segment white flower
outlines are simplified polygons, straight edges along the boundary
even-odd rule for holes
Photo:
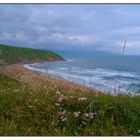
[[[81,112],[80,111],[78,112],[74,112],[74,116],[75,118],[79,117],[79,116]]]
[[[57,96],[60,96],[61,94],[61,92],[57,90],[56,93]]]
[[[91,119],[95,118],[93,117],[98,113],[94,113],[90,112],[89,114],[89,118]]]
[[[61,117],[60,115],[60,120],[64,119],[64,118],[63,114]]]
[[[63,122],[67,120],[67,118],[63,118],[61,121]]]
[[[86,101],[88,99],[85,97],[81,97],[77,99],[80,101]]]
[[[61,113],[61,115],[65,115],[66,111],[67,110],[63,110]]]
[[[61,111],[58,113],[61,119],[62,118],[63,118],[66,113],[66,110],[62,110],[64,111]]]
[[[88,123],[84,121],[83,122],[82,120],[82,124],[85,125]]]
[[[88,113],[84,113],[83,116],[87,118],[89,117],[89,114]]]
[[[58,98],[58,102],[61,102],[65,99],[62,98]]]
[[[58,99],[58,102],[63,102],[61,101],[65,100],[65,96],[61,95]]]
[[[60,106],[60,103],[55,103],[55,106]]]

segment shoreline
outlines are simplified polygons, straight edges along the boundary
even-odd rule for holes
[[[40,71],[35,69],[34,67],[33,69],[29,66],[28,68],[28,64],[21,65],[24,67],[24,68],[33,72],[43,75],[44,77],[47,76],[54,79],[61,80],[63,82],[68,82],[74,84],[78,86],[80,86],[87,89],[102,93],[103,94],[107,93],[105,91],[101,91],[97,89],[93,88],[95,87],[90,87],[86,85],[83,85],[79,83],[75,82],[71,80],[66,79],[62,77],[56,75],[50,74],[41,70]]]
[[[121,92],[121,89],[116,89],[118,90],[114,89],[108,88],[101,89],[97,88],[94,86],[92,86],[92,87],[85,84],[79,83],[81,82],[76,82],[73,80],[72,79],[70,80],[66,78],[62,77],[61,76],[49,73],[48,74],[48,70],[45,70],[47,71],[41,69],[35,68],[29,65],[31,64],[32,66],[32,63],[31,63],[29,64],[24,64],[23,67],[31,71],[41,74],[45,76],[47,75],[51,77],[52,78],[59,79],[57,80],[62,80],[62,82],[68,82],[78,85],[82,87],[87,88],[94,91],[99,92],[103,94],[109,94],[113,96],[115,96],[119,94],[123,94],[127,95],[128,93],[129,92],[125,92],[122,90]],[[35,63],[33,63],[33,64],[37,64]],[[56,62],[58,61],[53,61]],[[134,94],[136,93],[131,93]]]
[[[90,87],[86,85],[78,83],[79,82],[74,82],[73,80],[69,80],[64,78],[63,77],[51,74],[48,74],[48,73],[41,70],[40,71],[35,69],[36,68],[33,69],[27,66],[22,65],[24,68],[31,71],[39,74],[44,76],[45,77],[46,76],[54,79],[59,80],[63,82],[66,82],[72,84],[70,83],[77,85],[75,86],[80,86],[80,87],[88,89],[88,90],[100,93],[105,95],[109,94],[107,95],[117,96],[118,94],[122,94],[126,95],[128,94],[122,91],[118,91],[118,92],[114,90],[110,91],[112,90],[104,91],[106,90],[102,91],[104,90],[99,90],[94,87]],[[24,64],[27,65],[29,64]],[[135,94],[134,92],[133,94]]]
[[[42,71],[34,70],[26,67],[23,65],[28,65],[37,63],[50,62],[65,61],[67,60],[56,60],[58,61],[54,60],[56,61],[31,61],[27,63],[22,62],[22,63],[13,64],[4,66],[0,66],[0,73],[2,73],[9,76],[9,77],[13,77],[11,78],[18,80],[20,79],[23,83],[24,81],[24,80],[20,78],[25,76],[21,74],[25,74],[26,78],[28,76],[29,81],[33,79],[34,79],[33,73],[37,74],[39,78],[43,80],[45,79],[45,80],[49,79],[50,81],[51,82],[54,83],[54,81],[58,82],[65,86],[69,88],[71,86],[76,88],[74,89],[80,89],[96,93],[100,95],[102,94],[103,95],[107,95],[116,96],[120,94],[124,95],[128,95],[129,93],[122,92],[120,91],[116,91],[114,92],[110,90],[106,91],[104,89],[104,91],[96,89],[96,87],[90,87],[86,85],[83,85],[77,82],[75,82],[71,80],[66,79],[62,77],[57,76],[52,74],[50,74],[46,72],[46,73]],[[31,74],[33,77],[30,78]],[[135,96],[135,93],[131,93],[134,94]],[[29,73],[30,70],[30,75]],[[17,76],[16,74],[17,72]],[[52,81],[53,79],[53,82]]]
[[[84,86],[74,82],[59,78],[52,76],[46,73],[46,74],[39,72],[35,72],[37,71],[30,70],[24,67],[24,63],[20,63],[16,64],[13,64],[5,66],[1,66],[0,69],[0,74],[4,74],[22,83],[29,84],[32,88],[32,85],[30,84],[37,85],[40,83],[38,82],[43,82],[44,84],[42,85],[46,86],[45,83],[46,81],[51,83],[54,88],[57,88],[54,86],[58,85],[60,85],[64,88],[68,90],[79,90],[83,92],[91,92],[97,96],[102,94],[106,94],[104,92],[98,91],[95,89]],[[36,85],[36,87],[35,90],[37,87]]]

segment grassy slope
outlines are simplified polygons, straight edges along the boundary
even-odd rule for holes
[[[27,62],[25,63],[32,61],[50,61],[59,60],[63,60],[63,58],[57,54],[49,51],[37,50],[38,49],[25,48],[13,47],[4,45],[0,45],[0,65],[9,64],[18,63]]]
[[[13,135],[54,135],[96,135],[94,136],[103,135],[140,135],[137,130],[140,130],[140,96],[135,96],[133,97],[121,95],[115,96],[99,94],[97,91],[93,91],[72,83],[59,80],[48,77],[45,77],[38,74],[25,69],[19,65],[12,65],[0,67],[0,136],[4,135],[8,136]],[[63,60],[60,56],[54,53],[48,51],[44,51],[24,48],[11,47],[0,45],[0,64],[8,64],[36,61],[40,61],[47,60],[51,61],[56,60]],[[91,112],[95,113],[93,118],[85,117],[89,114],[83,114]],[[74,116],[74,112],[78,112],[77,111],[81,112],[80,116],[76,118]],[[88,99],[84,101],[79,101],[80,96]],[[58,90],[62,95],[55,95]]]
[[[120,95],[116,96],[106,95],[98,95],[98,93],[71,83],[42,76],[38,74],[17,66],[9,66],[0,69],[0,122],[0,135],[52,135],[93,135],[98,136],[105,135],[139,135],[138,130],[140,130],[140,97],[136,96],[133,97]],[[83,117],[84,113],[88,113],[90,112],[98,113],[94,117],[94,118],[89,120]],[[80,111],[81,113],[78,118],[74,118],[73,112]],[[84,101],[78,101],[79,97],[84,97],[88,99]],[[56,91],[60,91],[61,95],[56,95]],[[54,106],[59,100],[60,106]],[[68,119],[62,122],[62,118],[66,118]],[[86,125],[83,125],[83,121],[87,122]],[[66,109],[66,113],[60,112]],[[60,98],[64,100],[60,101]]]

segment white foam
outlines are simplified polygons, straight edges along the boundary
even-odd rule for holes
[[[73,59],[67,59],[66,62],[72,62],[76,60]]]
[[[47,71],[44,69],[42,69],[36,68],[29,64],[25,64],[24,67],[30,70],[40,72],[46,73]]]

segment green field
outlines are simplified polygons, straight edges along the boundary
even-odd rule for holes
[[[4,45],[0,45],[0,65],[4,65],[18,63],[26,63],[32,61],[48,61],[63,60],[63,58],[59,55],[50,51],[39,50],[35,49],[27,48],[16,47]]]

